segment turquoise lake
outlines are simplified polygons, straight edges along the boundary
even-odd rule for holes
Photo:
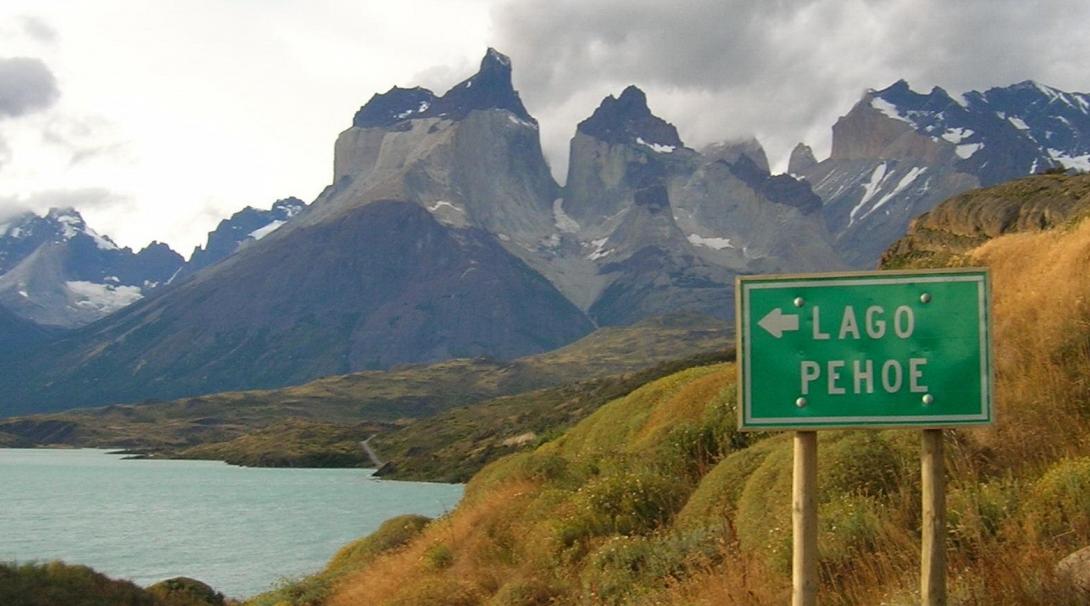
[[[318,571],[341,546],[376,529],[385,519],[409,512],[435,517],[453,509],[463,494],[463,485],[384,481],[371,477],[371,469],[266,469],[234,467],[221,462],[195,461],[126,460],[102,450],[0,449],[0,561],[45,561],[57,559],[87,565],[112,577],[129,579],[144,586],[166,578],[186,576],[202,580],[230,597],[248,597],[273,587],[278,581]]]

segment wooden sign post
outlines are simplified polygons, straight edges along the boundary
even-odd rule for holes
[[[945,606],[945,504],[942,427],[989,424],[993,421],[988,274],[986,268],[913,272],[864,272],[794,276],[743,276],[736,281],[736,309],[739,356],[739,430],[794,430],[793,527],[793,605],[816,605],[817,579],[817,429],[918,427],[923,430],[921,460],[922,483],[921,600],[925,606]]]
[[[813,431],[796,431],[794,439],[793,498],[793,593],[792,606],[815,606],[817,593],[817,558],[818,554],[817,543],[817,433]]]
[[[921,466],[922,513],[921,562],[921,605],[926,606],[946,606],[945,523],[945,481],[943,465],[943,433],[941,429],[925,429],[922,433]]]

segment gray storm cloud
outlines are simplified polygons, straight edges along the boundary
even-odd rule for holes
[[[0,118],[9,117],[16,117],[47,108],[56,102],[60,94],[55,77],[46,64],[39,59],[26,57],[17,57],[13,58],[0,58]]]
[[[783,169],[789,149],[801,139],[827,152],[831,125],[869,88],[882,88],[904,77],[919,91],[939,84],[953,93],[1004,85],[1031,78],[1068,90],[1086,90],[1089,81],[1084,66],[1090,55],[1090,37],[1085,36],[1084,24],[1090,22],[1090,3],[1061,1],[968,0],[960,3],[941,0],[694,0],[676,3],[657,0],[517,0],[493,10],[495,45],[514,58],[516,83],[529,109],[541,120],[543,143],[554,167],[565,168],[568,142],[578,121],[588,116],[602,97],[633,83],[646,90],[653,111],[676,125],[688,145],[697,147],[719,140],[756,135],[768,149],[773,165]]]

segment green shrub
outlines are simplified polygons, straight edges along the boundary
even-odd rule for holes
[[[510,581],[501,587],[488,603],[492,606],[544,606],[559,603],[567,592],[562,587],[536,579],[531,578]]]
[[[1066,543],[1086,542],[1090,535],[1090,456],[1076,459],[1065,459],[1056,464],[1037,481],[1027,498],[1024,507],[1028,530],[1037,541],[1051,541],[1062,540]]]
[[[615,469],[591,480],[577,491],[573,498],[576,513],[563,523],[560,532],[564,545],[569,546],[577,540],[610,534],[643,534],[654,530],[669,520],[681,506],[688,491],[687,483],[675,476],[664,474],[648,467]]]
[[[875,549],[879,545],[882,520],[888,516],[876,498],[862,494],[849,494],[835,497],[819,507],[819,541],[820,559],[824,565],[831,566],[849,565],[857,558]]]
[[[429,569],[437,571],[448,568],[454,563],[454,554],[448,546],[442,543],[438,543],[428,548],[423,555],[424,563]]]
[[[951,544],[962,552],[977,555],[983,543],[998,536],[1004,524],[1013,518],[1018,511],[1020,496],[1023,489],[1018,482],[1011,480],[997,480],[992,482],[972,483],[952,488],[947,495],[947,526]]]
[[[584,592],[593,595],[598,601],[608,604],[636,603],[638,597],[666,588],[671,581],[683,578],[693,569],[706,567],[720,557],[723,547],[720,536],[703,530],[686,533],[667,533],[648,536],[616,536],[609,539],[590,555],[583,574]]]
[[[70,565],[57,561],[44,564],[0,564],[0,604],[7,606],[158,606],[163,603],[143,589],[128,581],[113,580],[85,566]]]
[[[414,583],[400,595],[389,602],[386,606],[477,606],[481,600],[466,586],[454,580],[443,578],[430,578],[417,583]]]
[[[717,527],[733,524],[736,510],[747,480],[762,463],[771,451],[783,443],[782,439],[775,438],[765,440],[729,454],[704,476],[677,517],[676,525],[680,528]]]

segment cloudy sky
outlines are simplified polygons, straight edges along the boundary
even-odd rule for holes
[[[953,94],[1032,79],[1069,91],[1090,92],[1090,4],[1081,0],[748,0],[434,0],[414,2],[342,0],[33,1],[7,0],[0,7],[0,219],[23,208],[41,212],[52,206],[75,206],[96,229],[122,244],[140,248],[153,239],[167,242],[186,255],[218,221],[246,205],[268,208],[275,199],[293,194],[309,201],[331,180],[333,141],[364,101],[393,85],[424,85],[439,92],[472,73],[488,45],[513,57],[515,82],[529,110],[539,119],[546,154],[559,180],[564,178],[568,142],[577,122],[589,115],[601,98],[635,82],[647,92],[653,111],[675,124],[689,146],[754,135],[766,146],[774,169],[784,169],[789,151],[800,139],[814,146],[819,159],[828,153],[831,126],[867,88],[882,88],[903,77],[918,91],[941,85]]]

